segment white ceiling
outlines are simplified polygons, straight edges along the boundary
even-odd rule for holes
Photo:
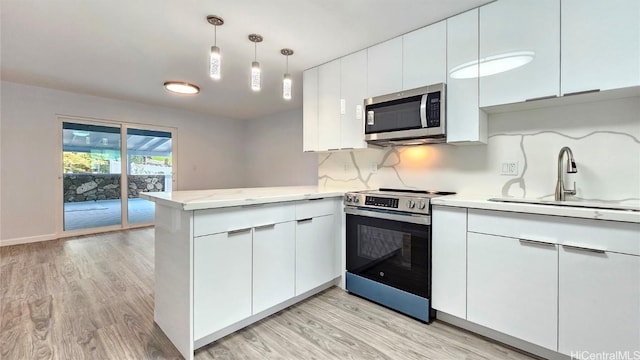
[[[250,119],[302,107],[301,77],[304,70],[491,1],[485,0],[196,0],[90,0],[0,0],[1,28],[1,75],[3,80],[106,97],[180,108],[236,119]],[[208,77],[208,52],[213,43],[214,28],[206,20],[206,15],[219,15],[226,23],[217,30],[217,43],[222,52],[222,80],[214,81]],[[249,68],[254,55],[254,46],[246,37],[251,33],[258,33],[264,37],[257,50],[263,73],[263,89],[257,94],[249,89]],[[296,51],[289,59],[289,69],[294,81],[294,98],[288,102],[281,98],[281,79],[285,69],[285,58],[279,51],[286,47]],[[196,96],[176,96],[165,91],[161,85],[167,80],[189,81],[200,86],[202,92]]]

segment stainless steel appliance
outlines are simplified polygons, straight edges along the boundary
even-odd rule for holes
[[[454,194],[450,192],[381,189],[374,191],[353,192],[345,194],[344,200],[346,219],[346,289],[350,292],[401,312],[426,322],[431,321],[431,308],[430,304],[431,288],[431,197]]]
[[[381,146],[390,145],[413,145],[433,143],[441,143],[446,141],[446,87],[444,83],[432,85],[367,99],[365,101],[365,142]]]

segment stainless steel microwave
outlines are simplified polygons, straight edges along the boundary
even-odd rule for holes
[[[364,130],[366,142],[380,146],[391,145],[414,145],[446,142],[446,84],[441,83],[432,85],[381,96],[365,99],[364,105],[366,114]]]

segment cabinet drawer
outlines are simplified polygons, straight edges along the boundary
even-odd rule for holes
[[[468,216],[468,231],[472,232],[554,243],[635,255],[640,255],[640,224],[543,215],[475,209],[469,209]]]
[[[297,220],[316,217],[321,216],[328,215],[336,213],[338,205],[337,206],[338,200],[331,198],[332,199],[327,199],[309,200],[304,202],[300,202],[296,204],[295,213],[295,219]]]
[[[195,211],[194,218],[194,237],[195,237],[253,227],[278,223],[295,220],[295,205],[292,203],[282,203],[275,205],[257,205],[227,208],[201,210]]]

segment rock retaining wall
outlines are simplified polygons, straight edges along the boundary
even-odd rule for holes
[[[116,199],[120,199],[120,175],[104,174],[65,174],[63,182],[64,194],[64,202],[74,202]],[[128,183],[128,198],[138,198],[139,192],[159,192],[164,191],[165,175],[127,175]]]

